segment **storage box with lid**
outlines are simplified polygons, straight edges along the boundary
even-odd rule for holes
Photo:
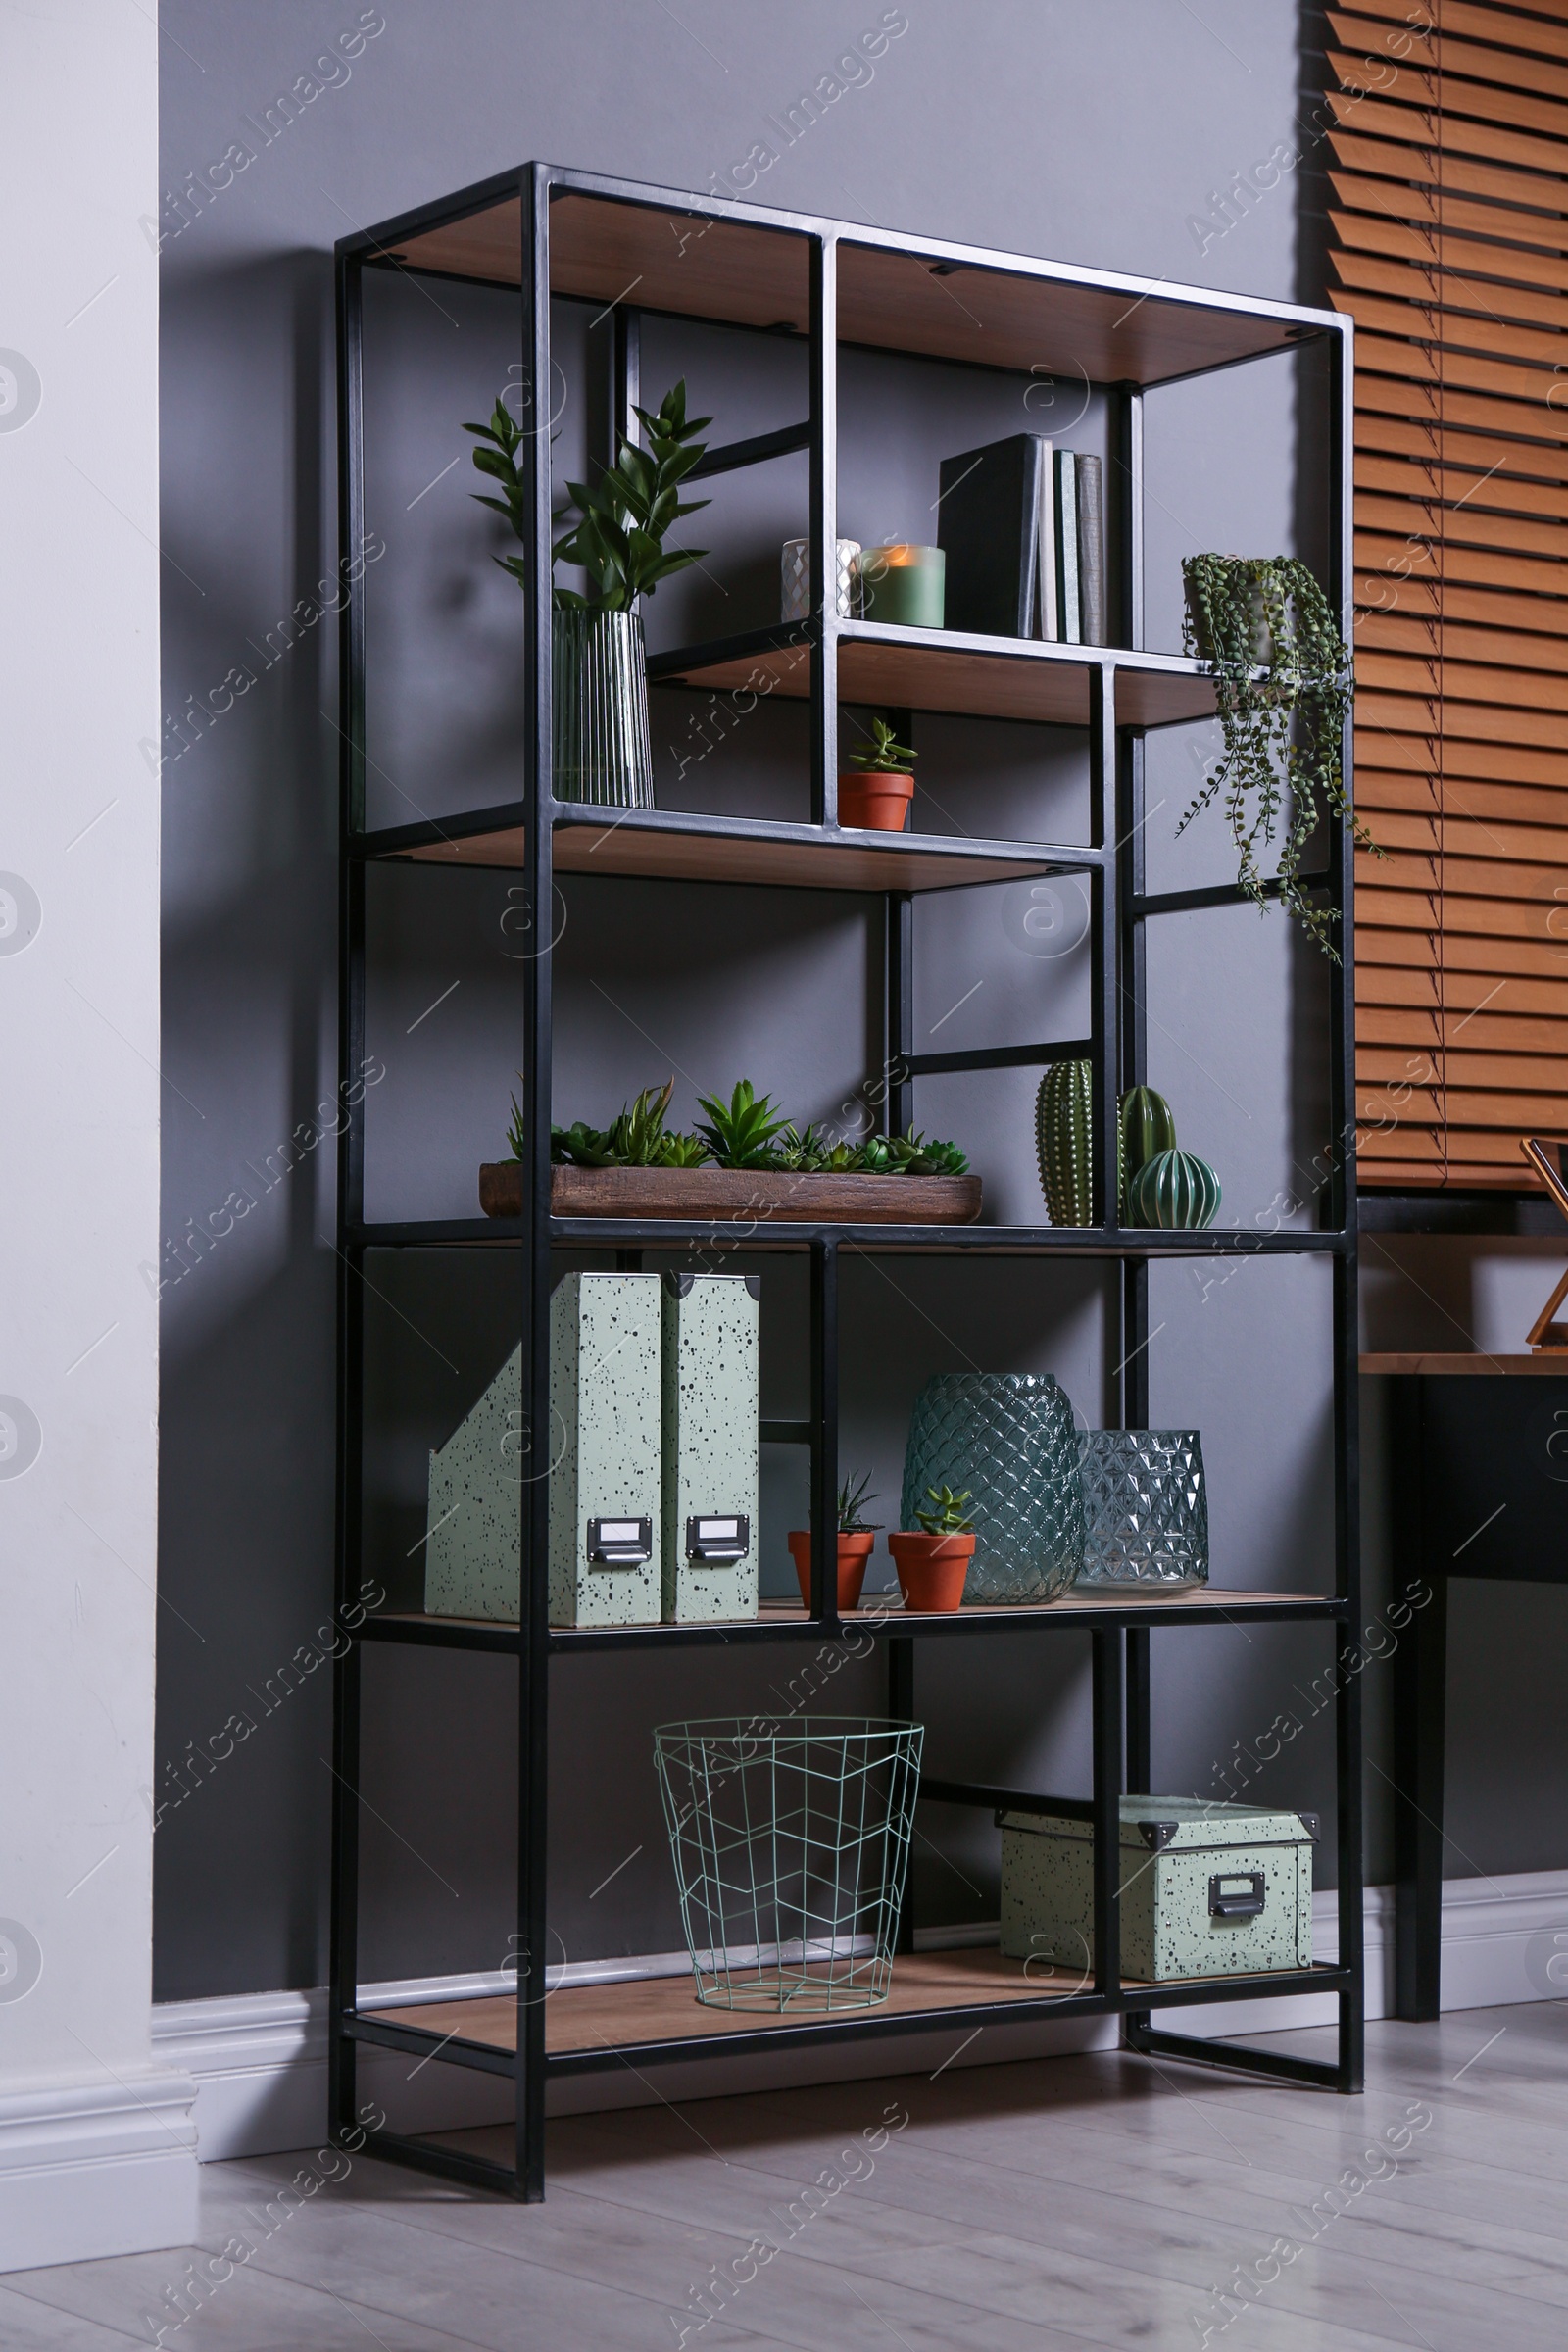
[[[1143,1982],[1304,1969],[1311,1964],[1312,1853],[1316,1816],[1239,1804],[1134,1794],[1120,1799],[1120,1940],[1123,1977]],[[1040,1811],[1009,1810],[997,1815],[1002,1832],[1002,1951],[1074,1970],[1094,1968],[1092,1823],[1056,1814],[1044,1802]]]

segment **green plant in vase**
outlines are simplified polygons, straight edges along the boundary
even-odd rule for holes
[[[1212,665],[1224,748],[1219,761],[1181,819],[1178,834],[1219,795],[1240,858],[1238,885],[1262,908],[1268,882],[1257,854],[1280,838],[1276,876],[1280,900],[1326,955],[1339,960],[1332,935],[1335,912],[1310,899],[1298,881],[1303,849],[1330,811],[1345,820],[1357,847],[1383,855],[1353,810],[1344,785],[1341,745],[1353,695],[1352,663],[1338,618],[1311,570],[1297,558],[1245,559],[1207,553],[1183,560],[1187,598],[1183,645]]]
[[[710,502],[681,500],[679,490],[706,451],[698,436],[712,419],[687,416],[684,379],[665,393],[658,411],[635,409],[647,441],[642,448],[621,433],[617,458],[591,485],[569,482],[567,526],[553,542],[552,562],[580,565],[588,578],[585,592],[558,585],[553,591],[553,784],[556,797],[629,807],[654,806],[644,649],[638,599],[709,551],[665,546],[672,525]],[[498,484],[501,494],[473,493],[477,501],[506,518],[525,552],[495,559],[526,590],[531,520],[522,463],[524,431],[499,398],[489,421],[464,425],[479,444],[472,453],[476,469]]]

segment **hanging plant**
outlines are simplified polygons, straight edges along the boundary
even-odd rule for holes
[[[1224,748],[1219,762],[1180,821],[1178,834],[1220,794],[1240,858],[1238,885],[1261,907],[1266,905],[1265,875],[1257,854],[1282,835],[1276,871],[1280,900],[1326,955],[1339,961],[1331,931],[1337,912],[1312,902],[1298,884],[1301,857],[1308,841],[1330,811],[1345,819],[1358,848],[1383,855],[1352,809],[1344,785],[1341,745],[1353,695],[1351,662],[1338,619],[1316,577],[1298,558],[1245,559],[1205,553],[1183,561],[1187,599],[1184,649],[1212,664]]]

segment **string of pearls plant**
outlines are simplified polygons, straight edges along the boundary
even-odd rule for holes
[[[1354,812],[1345,786],[1340,744],[1353,695],[1351,661],[1336,614],[1311,569],[1295,558],[1246,559],[1207,553],[1183,560],[1187,596],[1184,648],[1212,664],[1224,747],[1220,760],[1180,820],[1178,834],[1220,795],[1239,857],[1238,885],[1261,907],[1266,906],[1266,875],[1258,854],[1281,839],[1274,878],[1282,904],[1325,954],[1338,962],[1332,932],[1337,912],[1310,899],[1299,880],[1303,850],[1330,811],[1346,821],[1358,848],[1385,856]]]

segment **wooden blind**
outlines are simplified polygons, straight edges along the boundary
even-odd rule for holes
[[[1568,1134],[1568,0],[1508,7],[1481,0],[1361,0],[1353,12],[1331,10],[1330,173],[1336,306],[1356,319],[1354,514],[1357,802],[1389,860],[1358,859],[1356,953],[1358,1167],[1363,1186],[1525,1186],[1530,1180],[1517,1141],[1524,1132]]]

